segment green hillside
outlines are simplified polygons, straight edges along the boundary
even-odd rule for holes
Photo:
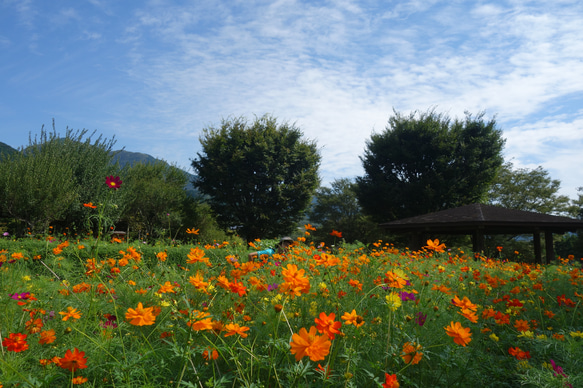
[[[14,148],[6,144],[7,143],[0,142],[0,156],[7,155],[17,152],[17,149]]]
[[[156,158],[148,154],[137,152],[133,152],[122,150],[112,152],[114,156],[113,159],[113,163],[118,162],[120,166],[132,165],[138,163],[153,163],[160,162],[168,164],[166,161]],[[185,171],[184,172],[188,177],[188,182],[185,189],[190,196],[197,196],[198,192],[192,184],[192,181],[196,176]]]
[[[117,162],[122,166],[124,166],[128,164],[131,165],[138,163],[152,163],[159,162],[163,161],[152,156],[144,153],[137,152],[133,152],[122,150],[121,150],[111,152],[114,155],[113,160],[114,163]]]

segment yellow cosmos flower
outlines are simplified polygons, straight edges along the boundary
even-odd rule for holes
[[[396,311],[402,305],[402,301],[399,295],[399,294],[393,292],[385,297],[388,306],[391,311]]]

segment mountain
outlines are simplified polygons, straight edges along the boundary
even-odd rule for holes
[[[163,162],[169,164],[164,161],[147,154],[138,152],[133,152],[122,150],[112,151],[113,157],[113,163],[117,162],[123,167],[129,164],[130,166],[136,163],[143,163],[145,164],[150,163]]]
[[[7,155],[7,156],[13,153],[18,152],[18,150],[6,144],[7,143],[0,142],[0,157]]]
[[[137,163],[142,163],[146,164],[151,163],[163,163],[167,165],[171,165],[162,159],[158,159],[148,154],[137,152],[133,152],[122,150],[112,151],[113,157],[113,163],[118,162],[121,167],[123,167],[129,164],[130,166]],[[187,172],[182,170],[187,177],[188,181],[187,186],[186,184],[185,189],[189,195],[194,197],[198,195],[198,190],[193,186],[192,181],[196,176]]]

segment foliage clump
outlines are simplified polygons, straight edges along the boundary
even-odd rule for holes
[[[209,127],[205,129],[200,139],[202,150],[192,162],[192,166],[198,174],[192,184],[208,197],[208,202],[216,216],[219,223],[223,228],[234,228],[240,236],[250,241],[256,238],[272,238],[290,233],[295,227],[310,203],[313,194],[319,183],[318,168],[321,160],[315,142],[304,139],[301,131],[293,125],[286,123],[278,124],[276,118],[266,115],[250,123],[244,118],[223,120],[219,128]]]
[[[468,113],[464,119],[451,120],[448,116],[431,111],[425,112],[414,112],[407,116],[396,112],[390,119],[384,132],[372,134],[364,154],[361,159],[365,174],[357,178],[357,192],[359,201],[365,213],[371,216],[376,222],[384,222],[438,211],[483,201],[489,186],[495,177],[503,162],[502,150],[505,142],[495,120],[484,121],[484,114],[480,114],[475,117]]]

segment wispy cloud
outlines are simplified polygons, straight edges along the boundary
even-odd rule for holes
[[[101,97],[104,115],[96,124],[111,129],[127,142],[185,167],[200,148],[197,138],[203,126],[218,125],[223,117],[271,114],[283,121],[295,122],[309,138],[317,140],[323,156],[322,173],[325,183],[334,179],[362,174],[359,158],[372,131],[382,131],[393,109],[404,112],[434,108],[455,117],[485,111],[488,117],[495,116],[507,139],[506,155],[518,166],[542,165],[564,182],[563,186],[573,195],[577,178],[583,186],[583,174],[557,164],[571,158],[571,166],[582,161],[574,147],[582,140],[578,134],[582,116],[579,110],[583,88],[583,5],[575,1],[537,1],[515,0],[484,2],[402,1],[397,2],[344,0],[332,2],[308,2],[303,0],[183,2],[153,0],[128,8],[107,0],[93,0],[85,7],[72,6],[68,9],[53,9],[50,16],[75,25],[76,36],[92,45],[70,55],[69,59],[95,49],[98,58],[116,58],[115,62],[98,63],[119,76],[108,83],[108,92],[97,92],[105,72],[95,70],[92,77],[66,79],[58,89],[73,92],[75,83],[95,92],[95,105]],[[31,21],[37,11],[26,1],[22,13]],[[124,20],[112,27],[111,20]]]

